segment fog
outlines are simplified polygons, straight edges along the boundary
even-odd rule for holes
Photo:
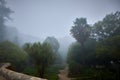
[[[12,20],[7,22],[8,27],[9,26],[12,26],[11,29],[6,30],[8,31],[8,32],[6,37],[10,39],[12,42],[13,36],[16,40],[16,37],[19,41],[19,44],[23,45],[24,43],[29,42],[33,42],[37,41],[43,42],[47,36],[53,36],[59,40],[60,46],[59,52],[62,54],[64,54],[65,57],[68,50],[69,45],[73,42],[75,42],[75,39],[71,36],[70,31],[72,24],[73,26],[73,20],[74,22],[75,18],[83,17],[87,18],[88,24],[93,24],[97,21],[102,20],[105,15],[116,11],[120,11],[120,1],[118,0],[5,0],[7,1],[7,5],[10,9],[14,11],[11,15]],[[9,35],[11,32],[11,36]]]
[[[7,2],[7,6],[13,11],[15,12],[10,15],[10,16],[12,20],[8,21],[7,20],[6,26],[7,24],[7,29],[6,39],[8,39],[21,45],[22,45],[27,42],[34,42],[38,41],[42,42],[49,36],[53,36],[58,39],[60,46],[60,47],[59,51],[63,54],[66,54],[64,55],[65,57],[69,46],[72,42],[75,42],[75,40],[70,33],[71,26],[73,25],[73,21],[77,18],[83,17],[87,18],[87,20],[88,24],[92,24],[91,25],[100,20],[102,20],[105,15],[113,12],[120,11],[120,1],[118,0],[6,0]]]
[[[58,38],[67,36],[71,37],[70,33],[70,29],[73,24],[73,21],[78,17],[86,17],[88,21],[89,24],[92,24],[99,20],[101,20],[105,15],[110,13],[112,12],[119,11],[120,9],[120,1],[118,0],[7,0],[7,4],[14,12],[15,13],[11,14],[11,18],[14,20],[8,22],[8,25],[16,27],[20,32],[25,34],[37,37],[45,38],[48,36],[54,36]]]
[[[68,80],[72,79],[81,80],[85,79],[98,80],[102,79],[105,80],[113,79],[116,80],[120,80],[120,57],[119,52],[120,44],[120,0],[0,0],[0,63],[9,62],[13,65],[9,68],[13,67],[13,70],[19,72],[38,77],[43,78],[50,80]],[[50,79],[54,77],[56,79]],[[1,80],[1,74],[0,79]],[[5,70],[0,70],[3,71]]]

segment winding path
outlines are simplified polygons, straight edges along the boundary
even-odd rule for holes
[[[58,77],[59,79],[57,80],[70,80],[72,79],[68,77],[68,67],[67,67],[64,69],[59,71]]]

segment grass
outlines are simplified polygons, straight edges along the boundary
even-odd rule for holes
[[[46,73],[45,76],[48,80],[58,80],[58,76],[59,70],[63,69],[63,66],[54,65],[52,66],[49,68],[48,68]]]
[[[90,69],[85,69],[84,72],[83,72],[79,74],[70,74],[70,77],[76,78],[76,80],[119,80],[120,78],[118,75],[116,78],[116,74],[106,69],[102,70],[92,69],[94,68],[88,68]]]

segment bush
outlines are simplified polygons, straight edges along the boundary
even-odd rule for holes
[[[0,62],[2,63],[3,62],[7,62],[11,63],[12,69],[17,71],[21,71],[20,72],[24,69],[27,62],[28,55],[27,57],[27,55],[21,48],[14,44],[10,42],[7,41],[5,42],[0,43]]]
[[[38,73],[37,69],[35,67],[31,67],[29,66],[24,69],[23,73],[33,76],[39,76]]]
[[[59,70],[63,69],[63,66],[59,65],[53,65],[47,69],[45,76],[48,80],[57,80],[58,78],[58,76]]]

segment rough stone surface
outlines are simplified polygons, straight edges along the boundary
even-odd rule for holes
[[[9,64],[11,63],[3,63],[5,64],[0,64],[0,75],[4,77],[5,78],[7,79],[5,80],[46,80],[48,79],[44,79],[36,77],[35,77],[28,75],[20,73],[7,69],[5,68],[11,65]]]

